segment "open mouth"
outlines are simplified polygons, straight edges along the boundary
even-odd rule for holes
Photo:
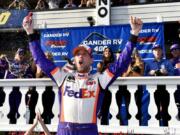
[[[83,61],[79,61],[79,64],[82,65],[83,63]]]

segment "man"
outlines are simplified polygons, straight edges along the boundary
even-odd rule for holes
[[[170,61],[172,64],[175,70],[175,74],[176,76],[180,76],[180,46],[178,44],[174,44],[170,47],[170,51],[173,57],[173,58],[170,59]]]
[[[145,70],[145,75],[150,76],[170,76],[174,75],[174,69],[172,65],[169,60],[163,59],[163,54],[161,46],[158,44],[154,44],[152,48],[152,51],[154,56],[154,60],[153,60],[148,63],[146,63]],[[155,102],[157,107],[158,111],[156,115],[156,119],[159,120],[159,125],[162,126],[168,126],[168,122],[171,118],[168,112],[169,100],[170,102],[169,94],[166,89],[166,86],[164,85],[157,85],[157,89],[154,93]],[[164,100],[165,99],[167,100]]]
[[[91,64],[93,63],[92,52],[91,48],[84,46],[80,46],[76,47],[73,51],[74,59],[74,63],[76,67],[75,73],[71,73],[65,72],[60,68],[55,66],[52,62],[46,59],[44,54],[41,48],[39,43],[39,39],[34,32],[32,26],[32,16],[27,16],[23,21],[23,26],[28,35],[30,40],[29,44],[31,52],[35,61],[48,76],[52,78],[56,83],[59,88],[60,102],[60,113],[58,129],[57,134],[60,135],[98,135],[97,125],[96,123],[97,115],[97,111],[99,107],[98,101],[99,95],[99,90],[101,86],[104,90],[118,77],[126,70],[128,66],[131,61],[131,55],[134,47],[137,41],[137,37],[142,27],[142,23],[141,19],[137,18],[131,17],[130,22],[131,28],[132,28],[130,41],[127,42],[126,46],[118,59],[113,63],[102,73],[91,74],[89,73]]]
[[[174,70],[172,65],[169,60],[163,59],[163,54],[161,46],[158,44],[154,44],[152,48],[153,54],[154,56],[154,60],[150,61],[151,62],[146,63],[145,71],[145,75],[148,76],[170,76],[174,75]]]
[[[25,50],[21,48],[18,48],[17,52],[15,53],[14,60],[10,62],[9,63],[9,72],[7,76],[8,79],[23,78],[31,78],[33,77],[32,72],[30,68],[30,66],[25,58]]]

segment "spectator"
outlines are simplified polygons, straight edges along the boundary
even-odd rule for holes
[[[175,75],[180,76],[180,46],[178,44],[174,44],[170,47],[170,51],[173,57],[173,58],[170,59],[170,61],[172,64],[175,70]]]
[[[87,7],[96,7],[96,0],[87,0]]]
[[[0,57],[0,79],[6,78],[6,75],[8,71],[9,65],[8,60],[6,56],[7,55],[1,54]]]
[[[28,9],[28,3],[22,0],[14,0],[8,7],[8,9],[20,9],[18,10],[24,9]]]
[[[28,7],[27,3],[24,2],[26,1],[21,0],[19,3],[19,9],[28,9]]]
[[[81,0],[81,2],[79,6],[77,7],[87,7],[87,0]]]
[[[110,113],[109,114],[109,110],[112,98],[112,95],[109,89],[107,87],[106,89],[102,89],[101,91],[103,95],[104,93],[104,96],[101,108],[99,113],[98,116],[100,118],[102,126],[103,125],[108,125],[109,123],[109,118],[111,118],[112,117]],[[101,62],[97,64],[97,71],[101,73],[102,73],[108,68],[111,63],[113,63],[115,58],[114,57],[112,50],[109,48],[105,48],[103,52],[102,62],[101,60]]]
[[[115,58],[114,57],[113,53],[111,49],[106,47],[103,52],[102,62],[101,60],[101,62],[97,64],[97,71],[101,73],[106,69],[108,69],[106,68],[110,65],[109,64],[113,62]]]
[[[161,46],[157,44],[153,45],[152,49],[154,57],[154,60],[150,61],[151,62],[146,63],[145,70],[145,75],[148,76],[170,76],[174,75],[174,69],[172,65],[169,60],[163,59],[163,54]]]
[[[64,8],[76,8],[77,7],[73,2],[73,0],[68,0],[68,4],[65,5]]]
[[[157,44],[154,44],[152,48],[153,53],[154,57],[154,60],[150,61],[151,62],[146,63],[145,71],[145,75],[150,76],[170,76],[174,75],[174,69],[170,61],[165,59],[163,59],[163,54],[161,46]],[[165,85],[157,85],[157,89],[154,93],[154,97],[155,101],[158,111],[156,115],[156,119],[159,120],[159,125],[162,126],[168,126],[168,122],[171,118],[169,114],[168,113],[168,109],[170,98],[168,97],[170,97]],[[165,99],[167,100],[164,100]]]
[[[8,7],[8,9],[19,9],[19,0],[14,0]]]
[[[132,61],[128,68],[128,70],[122,75],[123,77],[134,76],[143,76],[144,72],[144,62],[142,61],[140,56],[139,55],[137,50],[135,49],[132,56]]]
[[[30,66],[25,58],[25,50],[21,48],[19,48],[15,54],[14,60],[9,63],[9,72],[7,76],[7,78],[33,78],[33,74]]]
[[[148,113],[148,108],[150,100],[150,96],[148,90],[147,91],[146,86],[142,85],[138,85],[138,88],[136,92],[135,93],[135,98],[136,104],[138,108],[138,112],[136,116],[136,117],[139,121],[139,124],[142,126],[147,126],[148,124],[148,120],[150,119],[150,115]],[[144,62],[141,58],[139,54],[137,49],[134,49],[132,56],[132,61],[128,68],[128,69],[123,75],[124,77],[139,76],[143,76],[144,74]]]
[[[43,10],[47,9],[47,4],[45,0],[38,0],[37,4],[35,8],[37,10]]]
[[[47,0],[46,2],[48,3],[49,9],[58,9],[59,7],[59,5],[60,1],[58,0]]]

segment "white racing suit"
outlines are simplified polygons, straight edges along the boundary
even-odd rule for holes
[[[59,92],[60,112],[59,122],[57,134],[60,135],[98,135],[97,124],[96,125],[97,117],[97,112],[99,109],[100,87],[105,89],[118,77],[126,70],[128,66],[131,61],[131,54],[137,40],[137,36],[131,35],[130,41],[127,42],[126,46],[123,50],[118,59],[113,63],[102,73],[88,74],[84,74],[76,72],[74,73],[69,73],[65,72],[60,68],[55,66],[53,62],[49,61],[45,56],[43,51],[42,51],[40,46],[38,37],[34,34],[29,35],[30,40],[29,44],[31,52],[35,61],[48,76],[56,83],[59,88]]]

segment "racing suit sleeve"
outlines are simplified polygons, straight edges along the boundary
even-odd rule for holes
[[[37,34],[33,34],[29,35],[29,47],[32,54],[34,60],[36,64],[38,64],[40,68],[44,71],[47,76],[49,77],[60,86],[62,83],[66,75],[60,68],[55,65],[52,61],[47,59],[45,55],[40,46],[39,37]]]
[[[114,63],[110,64],[108,68],[101,74],[99,76],[99,81],[102,88],[105,89],[112,83],[113,83],[113,80],[114,82],[116,78],[122,75],[122,73],[126,71],[131,61],[131,55],[137,41],[137,39],[138,37],[134,35],[131,35],[130,40],[127,42],[125,47],[122,52]]]

